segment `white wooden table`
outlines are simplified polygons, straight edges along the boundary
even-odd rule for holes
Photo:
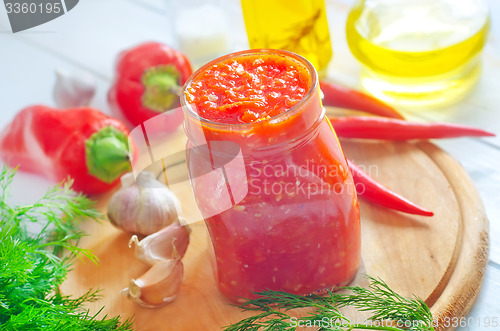
[[[72,11],[55,20],[35,28],[15,34],[11,34],[4,6],[0,5],[0,127],[4,127],[21,108],[36,103],[53,105],[52,90],[55,80],[55,68],[84,71],[94,75],[98,83],[97,94],[91,106],[110,114],[106,96],[114,70],[113,65],[116,54],[121,50],[147,40],[154,40],[171,44],[175,42],[167,17],[167,1],[157,0],[82,0]],[[488,43],[483,55],[484,61],[483,75],[474,91],[462,103],[438,111],[415,113],[410,116],[422,120],[441,120],[478,126],[497,133],[498,137],[491,139],[458,139],[435,141],[438,145],[447,151],[461,163],[471,176],[483,200],[490,223],[490,235],[491,241],[490,258],[484,283],[478,299],[469,315],[480,321],[496,317],[500,320],[500,94],[500,0],[489,0],[492,17],[492,28]],[[358,74],[359,66],[347,48],[344,29],[347,13],[352,0],[327,0],[329,22],[334,46],[334,60],[329,69],[329,76],[342,83],[355,87],[359,86]],[[34,175],[19,173],[15,178],[12,196],[12,202],[27,203],[40,196],[53,183]],[[238,47],[244,47],[245,43],[241,18],[237,15],[231,15]],[[458,330],[495,330],[473,322],[472,325]],[[238,0],[221,0],[225,5],[234,8],[239,6]]]

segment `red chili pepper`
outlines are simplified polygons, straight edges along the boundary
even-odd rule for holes
[[[359,196],[367,200],[385,207],[406,213],[427,216],[434,216],[433,212],[427,210],[413,203],[407,199],[390,190],[370,177],[355,165],[352,161],[348,160],[348,165],[351,171],[356,187],[359,184],[363,186],[363,190],[358,191]]]
[[[126,50],[119,54],[117,61],[114,83],[108,94],[108,99],[112,106],[119,110],[132,125],[136,126],[157,115],[168,111],[169,116],[159,118],[158,128],[164,131],[172,131],[184,120],[179,99],[180,88],[192,73],[192,68],[187,58],[180,52],[166,45],[155,42],[147,42]]]
[[[375,98],[362,92],[341,86],[330,82],[320,81],[320,87],[324,95],[323,104],[325,106],[337,107],[357,110],[376,115],[390,118],[403,119],[405,118],[396,110],[394,108]]]
[[[375,117],[354,116],[352,117],[330,118],[331,123],[339,137],[350,138],[378,139],[391,140],[430,139],[435,138],[444,138],[463,137],[468,136],[472,137],[489,136],[496,136],[492,133],[481,129],[463,125],[448,123],[418,123],[401,120]]]
[[[94,109],[88,108],[82,108],[63,110],[54,109],[46,106],[37,105],[22,109],[0,135],[0,158],[12,166],[18,166],[23,170],[41,174],[55,181],[63,181],[69,176],[74,179],[73,189],[88,194],[100,193],[110,189],[118,183],[120,175],[130,170],[130,157],[128,142],[128,129],[119,121],[105,115]]]

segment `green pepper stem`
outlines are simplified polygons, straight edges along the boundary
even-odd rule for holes
[[[170,109],[178,103],[182,90],[180,86],[180,74],[178,69],[172,65],[160,65],[148,69],[144,72],[141,79],[144,87],[144,92],[142,96],[142,102],[144,106],[156,112],[160,113]]]
[[[105,182],[110,183],[117,179],[125,172],[131,170],[131,155],[129,149],[127,135],[123,132],[112,126],[107,126],[98,131],[90,136],[85,143],[86,151],[86,161],[88,172],[92,175]]]

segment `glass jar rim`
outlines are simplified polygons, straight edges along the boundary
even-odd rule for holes
[[[318,87],[318,76],[315,68],[307,59],[300,55],[289,51],[276,49],[249,49],[228,54],[213,60],[204,65],[195,71],[188,79],[183,86],[182,90],[182,94],[180,99],[182,108],[187,115],[205,125],[215,129],[221,128],[232,131],[247,131],[257,124],[261,125],[279,123],[284,121],[288,118],[300,112],[311,98]],[[204,118],[197,113],[193,108],[191,103],[187,102],[185,91],[197,77],[209,67],[232,58],[244,57],[245,56],[259,55],[260,54],[286,56],[292,58],[302,64],[310,74],[311,82],[309,89],[301,99],[294,105],[281,113],[262,121],[246,123],[225,123],[212,121]]]

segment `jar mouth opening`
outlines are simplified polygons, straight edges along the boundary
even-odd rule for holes
[[[226,55],[209,62],[194,72],[185,83],[182,89],[181,101],[181,105],[183,109],[188,116],[200,122],[204,125],[213,128],[223,128],[227,131],[228,127],[232,131],[246,131],[257,125],[276,124],[284,121],[294,115],[305,109],[304,105],[311,99],[318,87],[318,78],[316,70],[312,64],[305,58],[295,53],[286,50],[270,49],[252,49],[237,52]],[[187,101],[185,91],[197,77],[209,67],[229,59],[247,56],[258,55],[260,54],[271,55],[277,55],[291,58],[303,65],[310,74],[311,82],[309,89],[301,99],[294,105],[281,113],[267,119],[256,122],[244,123],[229,123],[217,122],[206,119],[199,115],[193,108],[194,105]]]

